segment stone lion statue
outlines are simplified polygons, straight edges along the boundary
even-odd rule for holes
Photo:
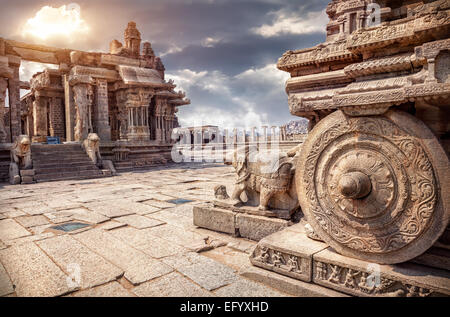
[[[100,140],[99,136],[95,133],[89,133],[88,137],[83,142],[83,147],[90,158],[95,165],[100,166],[102,165],[102,160],[100,152]]]
[[[11,149],[11,161],[17,165],[21,169],[30,169],[32,168],[31,145],[31,141],[28,135],[24,135],[18,136]]]
[[[237,175],[236,183],[232,198],[237,203],[243,203],[241,195],[244,191],[249,199],[245,204],[258,205],[258,210],[268,210],[270,206],[275,209],[286,209],[293,210],[298,204],[297,194],[293,185],[295,171],[293,167],[293,159],[286,154],[278,151],[272,152],[255,152],[245,151],[245,154],[238,150],[233,153],[232,164],[236,171]]]

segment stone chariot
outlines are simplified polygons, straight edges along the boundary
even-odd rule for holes
[[[312,48],[286,52],[278,61],[278,68],[292,75],[286,84],[291,114],[310,119],[310,134],[300,150],[296,166],[295,180],[299,202],[306,219],[320,238],[339,253],[350,257],[383,264],[401,263],[417,257],[434,245],[447,229],[450,213],[449,167],[450,131],[450,1],[375,1],[356,1],[334,0],[326,7],[329,18],[326,42]],[[380,23],[371,24],[378,19]]]

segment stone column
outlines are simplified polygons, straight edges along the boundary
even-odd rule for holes
[[[94,112],[94,124],[96,128],[96,132],[102,141],[111,141],[111,129],[109,121],[109,116],[108,93],[108,84],[106,80],[102,79],[98,79],[96,87],[96,108]]]
[[[271,129],[271,142],[275,141],[276,140],[277,140],[276,128],[277,128],[276,126],[272,126]]]
[[[268,126],[264,126],[262,127],[263,129],[263,135],[264,141],[265,141],[269,140],[267,138],[267,132]]]
[[[73,88],[74,96],[74,100],[76,112],[76,123],[75,127],[74,136],[75,141],[82,141],[86,139],[88,135],[89,127],[89,117],[90,115],[89,110],[92,98],[92,87],[88,84],[76,84]]]
[[[234,141],[233,143],[237,144],[238,142],[238,130],[239,129],[235,128],[233,130],[233,141]]]
[[[34,130],[33,135],[34,133],[33,140],[35,142],[44,142],[48,135],[47,126],[48,128],[47,115],[47,102],[46,98],[41,97],[37,95],[33,104],[33,122]]]
[[[66,141],[70,142],[75,140],[74,136],[75,124],[75,119],[76,113],[75,109],[73,91],[69,83],[69,75],[63,75],[63,84],[65,96],[65,115],[66,137]]]
[[[228,143],[229,135],[229,131],[228,129],[224,129],[224,135],[225,139],[224,137],[225,140],[224,141],[226,145]]]
[[[253,142],[257,142],[256,133],[256,127],[252,127],[251,130],[251,141]]]
[[[9,97],[11,132],[11,138],[13,142],[17,136],[21,135],[21,113],[20,90],[20,81],[19,74],[20,60],[19,65],[15,65],[11,67],[13,70],[13,78],[9,79],[9,88],[8,86]]]
[[[0,143],[6,143],[7,141],[7,137],[8,135],[6,131],[4,119],[5,113],[6,90],[8,84],[6,79],[2,78],[0,78]]]

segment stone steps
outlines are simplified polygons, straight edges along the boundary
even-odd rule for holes
[[[37,182],[50,181],[64,180],[81,179],[98,178],[103,177],[103,175],[101,171],[97,169],[97,171],[80,171],[62,172],[56,173],[36,174],[34,177]]]
[[[33,168],[35,169],[35,175],[34,177],[37,182],[42,182],[66,180],[86,179],[103,177],[102,171],[94,164],[92,162],[79,144],[64,144],[62,145],[32,145]]]
[[[9,150],[4,149],[0,149],[0,182],[7,182],[9,179],[9,166],[11,161],[10,152]]]
[[[133,171],[133,166],[132,162],[128,161],[126,162],[116,162],[114,163],[115,167],[118,172],[128,172]]]

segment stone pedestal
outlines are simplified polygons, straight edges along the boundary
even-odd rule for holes
[[[380,265],[340,255],[323,243],[309,239],[306,235],[303,223],[300,223],[273,234],[261,240],[258,244],[250,258],[251,263],[256,266],[298,280],[308,282],[354,296],[405,297],[450,296],[450,271],[431,268],[408,262],[394,265]]]
[[[21,180],[21,184],[33,184],[34,182],[34,180],[35,170],[33,169],[29,170],[21,170],[20,172]]]
[[[267,236],[290,226],[292,223],[287,220],[256,215],[239,212],[223,208],[216,207],[212,204],[204,204],[199,206],[194,206],[193,213],[194,225],[211,230],[232,234],[236,236],[258,241]]]

